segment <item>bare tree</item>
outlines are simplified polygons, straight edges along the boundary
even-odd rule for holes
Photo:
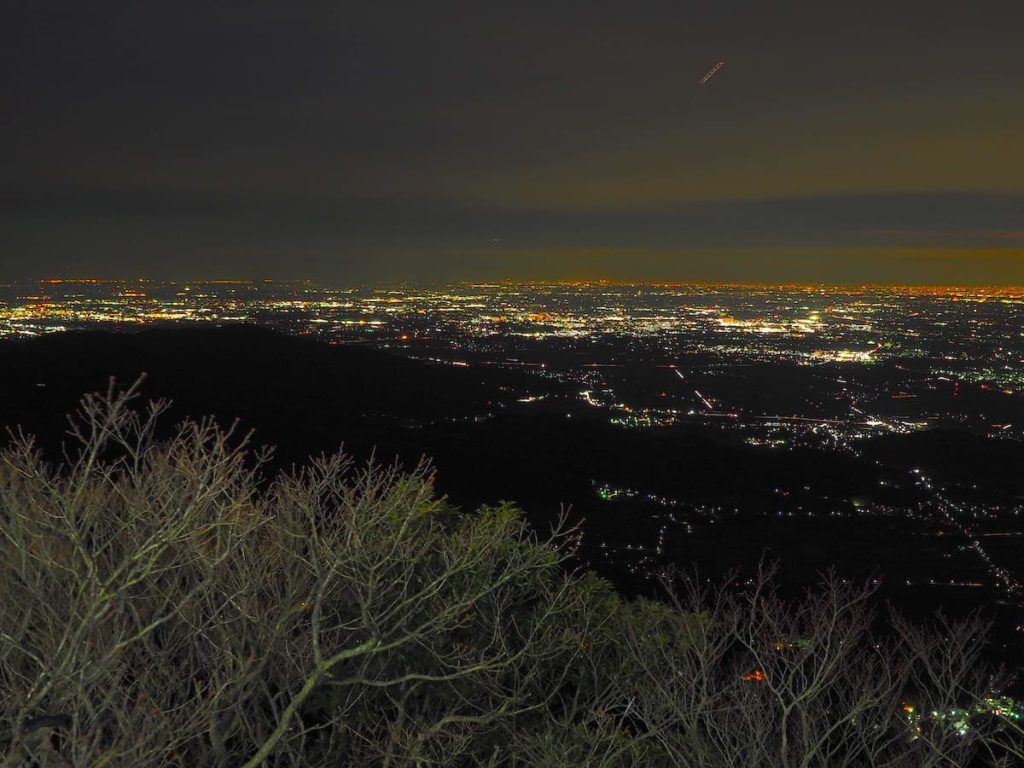
[[[135,389],[116,395],[112,388],[106,397],[88,396],[70,430],[80,447],[59,471],[43,462],[30,439],[19,435],[0,456],[0,574],[0,679],[4,688],[5,723],[9,724],[8,763],[17,763],[40,724],[61,723],[61,753],[70,764],[93,764],[101,753],[144,764],[171,761],[202,725],[203,703],[215,698],[214,681],[181,675],[195,649],[182,623],[191,619],[209,586],[194,576],[222,569],[257,522],[244,512],[253,506],[254,470],[245,466],[243,449],[230,447],[231,436],[208,422],[187,424],[164,446],[152,439],[157,419],[166,406],[156,402],[143,414],[127,408]]]
[[[247,436],[209,421],[187,421],[165,439],[156,437],[164,403],[136,410],[137,386],[120,393],[112,386],[106,394],[86,397],[69,430],[73,445],[59,465],[49,464],[20,433],[0,455],[0,766],[484,766],[568,765],[589,768],[652,766],[811,768],[967,768],[973,761],[1003,766],[1024,755],[1021,728],[998,697],[999,683],[980,661],[984,624],[976,618],[920,626],[893,615],[885,638],[873,631],[872,585],[849,585],[832,573],[797,601],[780,598],[768,569],[749,582],[717,584],[679,575],[667,581],[667,601],[626,600],[595,575],[565,573],[574,533],[560,528],[541,544],[512,505],[499,503],[465,515],[436,496],[427,465],[408,473],[373,464],[357,468],[341,454],[323,457],[300,469],[265,478],[268,454],[250,449]]]
[[[675,577],[668,591],[679,612],[697,619],[683,626],[682,638],[655,651],[638,644],[637,661],[646,671],[643,728],[655,734],[674,764],[713,766],[741,765],[789,768],[854,768],[860,766],[969,766],[976,757],[989,754],[990,734],[981,723],[954,729],[945,713],[977,707],[997,682],[979,658],[986,625],[975,617],[959,622],[941,620],[937,626],[917,626],[896,615],[890,620],[896,634],[881,639],[873,630],[872,584],[852,585],[830,572],[800,600],[782,600],[773,585],[772,570],[763,568],[749,583],[711,586],[694,577]]]
[[[330,456],[267,483],[258,475],[267,456],[249,451],[245,439],[208,421],[185,423],[167,442],[155,439],[162,403],[141,413],[131,408],[136,388],[120,394],[113,387],[105,396],[86,397],[71,430],[80,448],[59,468],[44,463],[29,438],[18,436],[0,458],[0,712],[7,727],[3,745],[7,766],[54,752],[64,764],[198,765],[333,764],[346,755],[383,764],[434,764],[440,755],[470,752],[496,721],[542,705],[531,683],[548,660],[576,647],[560,628],[572,594],[559,570],[564,532],[539,545],[516,510],[504,504],[465,516],[435,496],[426,466],[408,474],[372,465],[356,470],[342,455]]]

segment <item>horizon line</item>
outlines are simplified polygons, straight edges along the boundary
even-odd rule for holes
[[[1024,290],[1024,283],[956,283],[853,281],[838,282],[787,280],[666,280],[599,278],[563,278],[553,279],[519,278],[428,280],[407,279],[381,280],[368,280],[341,286],[328,281],[309,278],[161,278],[132,276],[103,278],[79,277],[51,277],[15,279],[0,282],[3,287],[22,284],[51,285],[68,284],[72,285],[142,283],[173,285],[182,284],[227,285],[288,285],[301,284],[334,289],[398,286],[474,286],[507,285],[567,286],[630,286],[663,287],[707,286],[742,288],[861,288],[975,290]]]

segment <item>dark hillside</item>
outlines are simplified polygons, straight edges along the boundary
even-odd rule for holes
[[[63,435],[65,419],[83,393],[105,389],[111,375],[126,385],[145,372],[144,398],[169,398],[175,403],[168,420],[212,414],[225,424],[235,419],[255,431],[254,441],[276,446],[279,463],[303,462],[309,455],[344,446],[360,458],[375,450],[382,461],[398,456],[408,464],[425,454],[436,460],[443,489],[468,504],[503,497],[534,505],[582,504],[593,493],[591,480],[676,496],[692,502],[775,506],[779,487],[796,478],[828,496],[845,498],[875,487],[873,468],[841,456],[811,451],[779,452],[721,443],[693,433],[631,431],[609,426],[569,396],[571,390],[535,376],[488,367],[461,368],[429,364],[360,347],[329,345],[250,326],[233,326],[217,329],[160,329],[131,334],[71,333],[0,344],[4,375],[0,384],[0,425],[19,425],[41,437],[44,448],[52,450]],[[548,393],[546,404],[526,407],[516,401],[526,393]]]
[[[594,566],[627,582],[637,553],[648,553],[666,522],[664,508],[641,501],[646,493],[677,500],[676,522],[666,529],[662,557],[715,570],[750,564],[766,549],[789,563],[798,579],[813,577],[821,562],[851,551],[846,563],[855,572],[929,570],[939,552],[913,564],[890,544],[902,537],[887,525],[864,522],[865,542],[854,543],[847,525],[832,521],[836,509],[848,517],[856,504],[902,506],[915,502],[913,488],[878,481],[894,473],[885,467],[833,452],[757,448],[686,431],[627,430],[607,424],[599,411],[580,404],[573,388],[526,374],[489,367],[462,368],[429,364],[359,347],[329,345],[253,327],[156,329],[133,334],[71,333],[0,344],[0,425],[19,425],[40,436],[43,449],[56,458],[66,424],[64,417],[83,393],[105,388],[110,375],[127,384],[146,372],[143,397],[173,399],[168,425],[183,417],[213,414],[224,424],[236,419],[255,431],[254,442],[277,446],[275,461],[280,467],[302,462],[310,455],[343,447],[358,459],[399,460],[408,467],[427,455],[438,469],[437,488],[466,509],[501,498],[518,502],[541,528],[566,506],[585,521],[589,547],[608,540],[624,550],[610,559],[593,549]],[[602,487],[628,489],[639,495],[610,501],[597,491]],[[519,402],[526,394],[547,394],[543,401]],[[794,521],[786,525],[770,523],[781,515]],[[820,522],[800,524],[811,513]]]
[[[302,461],[311,453],[334,449],[353,432],[423,424],[442,419],[471,417],[512,400],[510,387],[544,389],[543,383],[514,374],[483,369],[463,370],[427,364],[358,347],[332,347],[315,340],[293,337],[251,326],[231,326],[215,329],[160,329],[131,334],[92,332],[55,334],[27,341],[7,341],[0,345],[0,425],[20,425],[43,436],[50,447],[65,425],[64,416],[84,392],[104,390],[111,375],[124,385],[146,373],[145,398],[167,397],[175,402],[170,420],[212,414],[226,424],[237,418],[256,431],[256,442],[278,446],[281,461]]]

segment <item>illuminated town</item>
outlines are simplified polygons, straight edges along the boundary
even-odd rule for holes
[[[628,426],[662,426],[698,421],[748,433],[751,444],[783,445],[802,442],[849,449],[859,437],[952,424],[997,437],[1024,438],[1024,420],[1013,418],[1024,392],[1024,289],[691,285],[553,284],[460,284],[429,289],[404,286],[335,290],[308,283],[234,282],[119,282],[50,280],[32,284],[0,286],[0,339],[85,328],[121,329],[177,323],[257,323],[293,334],[314,335],[334,343],[359,343],[448,364],[497,365],[535,370],[540,375],[578,384],[580,401],[607,410],[611,421]],[[778,381],[754,394],[745,383],[744,368],[767,366],[778,372]],[[662,372],[649,382],[639,369]]]
[[[673,433],[691,430],[776,456],[842,455],[879,466],[873,490],[839,491],[798,471],[782,470],[768,501],[719,493],[704,497],[597,476],[590,478],[594,508],[580,550],[589,565],[614,567],[646,582],[667,562],[690,562],[725,541],[749,540],[752,560],[765,545],[781,557],[803,557],[807,525],[823,527],[840,543],[862,538],[865,559],[882,563],[885,582],[898,598],[935,604],[992,604],[1000,613],[1004,647],[1024,639],[1024,577],[1016,552],[1024,532],[1021,497],[974,479],[936,480],[914,465],[894,469],[878,451],[885,441],[949,428],[1009,447],[1024,439],[1024,289],[702,285],[637,285],[602,283],[509,283],[333,289],[305,282],[118,282],[49,280],[0,288],[0,334],[13,339],[88,328],[125,332],[158,326],[255,324],[340,345],[365,345],[442,366],[499,368],[526,374],[526,384],[472,420],[485,421],[507,411],[549,413],[602,422],[630,433]],[[913,542],[913,557],[893,550],[894,542]],[[623,530],[616,515],[642,522]],[[866,519],[876,539],[863,538]]]

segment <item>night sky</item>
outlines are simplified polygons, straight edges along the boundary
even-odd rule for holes
[[[385,280],[516,278],[1024,284],[1024,4],[1023,0],[812,1],[444,2],[109,0],[0,0],[0,280],[36,277],[309,278],[335,284]],[[706,85],[699,79],[719,60],[726,63]]]

